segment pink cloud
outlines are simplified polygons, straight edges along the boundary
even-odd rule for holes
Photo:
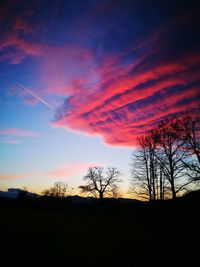
[[[0,59],[1,60],[6,60],[6,59],[10,61],[10,63],[14,64],[18,64],[27,56],[38,56],[42,55],[43,50],[45,50],[45,46],[36,43],[32,43],[19,38],[19,37],[14,34],[10,34],[12,35],[9,35],[1,42],[0,47],[0,51],[3,51],[4,49],[4,54]],[[9,48],[14,48],[14,50],[10,51]]]
[[[87,170],[87,168],[95,166],[99,166],[102,164],[96,163],[79,162],[77,163],[70,163],[63,166],[57,169],[51,171],[45,174],[50,177],[61,178],[73,176],[78,174],[83,171]]]
[[[41,82],[45,85],[45,94],[62,95],[70,95],[72,94],[81,87],[82,89],[87,88],[98,80],[97,74],[95,72],[95,65],[93,61],[93,55],[91,51],[87,49],[74,44],[70,45],[65,45],[57,47],[50,46],[46,48],[40,60],[40,72]]]
[[[35,36],[36,30],[35,26],[31,25],[30,19],[31,19],[33,12],[33,6],[31,5],[27,6],[26,11],[24,8],[20,15],[18,5],[13,2],[11,5],[5,5],[5,10],[1,14],[1,19],[3,24],[7,24],[7,28],[6,26],[3,33],[0,39],[0,50],[4,54],[0,57],[0,61],[7,61],[13,64],[18,64],[22,62],[22,60],[26,58],[26,56],[37,56],[41,55],[44,45],[41,45],[32,41],[28,41],[30,36]],[[18,10],[16,13],[15,9]]]
[[[99,90],[95,88],[90,92],[81,90],[75,90],[73,94],[67,99],[66,104],[63,105],[60,116],[54,121],[53,125],[87,133],[91,135],[95,135],[102,136],[105,142],[112,145],[129,146],[133,146],[137,137],[146,131],[150,130],[161,118],[188,110],[197,110],[199,107],[199,91],[198,86],[189,85],[184,89],[187,84],[200,80],[199,72],[195,70],[194,66],[200,64],[200,57],[191,55],[184,59],[184,65],[182,61],[176,62],[161,62],[150,69],[138,71],[136,67],[132,67],[137,71],[130,74],[129,68],[118,71],[118,75],[114,80],[113,75],[116,67],[109,63],[108,66],[106,81],[100,79]],[[104,67],[99,71],[104,74]],[[176,87],[173,92],[172,87]],[[182,87],[183,89],[176,89]]]
[[[39,103],[39,100],[33,97],[26,96],[26,99],[25,97],[24,102],[25,104],[33,106]]]
[[[169,22],[165,27],[159,28],[155,32],[151,33],[145,38],[133,44],[128,48],[111,56],[107,54],[102,57],[98,64],[92,64],[95,75],[99,79],[88,87],[84,88],[84,84],[87,84],[85,75],[78,76],[78,81],[71,84],[71,93],[59,110],[60,114],[52,124],[56,127],[62,127],[96,136],[101,136],[105,143],[117,146],[133,146],[138,136],[150,130],[163,118],[187,111],[199,112],[200,104],[200,93],[199,89],[200,77],[199,71],[200,61],[199,53],[193,51],[189,51],[175,55],[169,49],[172,43],[170,33],[172,28],[178,31],[187,24],[187,20],[184,20],[184,15]],[[130,63],[122,64],[124,58],[128,58]],[[85,68],[89,74],[90,69],[86,63]],[[132,59],[131,54],[136,54]],[[163,44],[163,39],[167,40]],[[168,40],[165,36],[169,36]]]
[[[17,140],[17,139],[5,136],[1,136],[0,141],[1,143],[12,144],[21,144],[21,141]]]
[[[10,87],[8,92],[8,96],[15,96],[21,98],[21,100],[22,100],[24,104],[33,106],[39,103],[40,103],[39,99],[38,99],[30,94],[30,93],[25,90],[20,86],[16,83],[14,85]],[[34,89],[32,89],[30,90],[37,94],[37,92],[34,87]],[[28,88],[29,90],[31,89],[29,88]]]
[[[0,49],[7,52],[2,56],[13,64],[18,64],[29,55],[38,59],[40,81],[45,87],[42,93],[67,97],[64,104],[59,108],[53,126],[62,127],[96,136],[101,136],[106,143],[114,145],[127,146],[133,146],[137,137],[150,129],[164,117],[187,111],[199,112],[199,88],[200,76],[199,72],[200,60],[199,54],[195,51],[179,52],[184,46],[172,48],[174,33],[179,32],[181,27],[191,26],[194,21],[189,13],[187,16],[183,15],[169,21],[167,25],[159,27],[141,40],[134,41],[128,48],[112,54],[108,52],[102,52],[100,57],[97,51],[73,43],[55,46],[32,42],[23,39],[19,32],[26,34],[33,31],[25,21],[19,18],[14,20],[13,31],[8,33],[1,43]],[[50,172],[49,176],[70,174],[73,167],[65,166],[63,168]],[[98,16],[105,10],[112,8],[114,1],[111,5],[93,11],[93,15]],[[21,136],[32,136],[9,128],[10,135]],[[25,102],[30,104],[34,103],[34,99],[26,98]],[[0,131],[0,135],[5,135],[5,131]],[[80,36],[80,27],[77,32]],[[88,26],[83,23],[83,28]],[[172,35],[171,30],[175,30]],[[12,52],[8,49],[12,47]],[[175,50],[177,54],[173,55]]]
[[[0,173],[0,180],[6,180],[19,179],[24,177],[22,175],[18,175],[10,174]]]
[[[3,136],[10,136],[25,137],[39,137],[39,134],[36,132],[26,130],[17,128],[3,128],[1,129],[0,130],[0,135]]]

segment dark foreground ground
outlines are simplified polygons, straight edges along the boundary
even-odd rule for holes
[[[73,204],[56,201],[42,200],[14,201],[0,200],[1,260],[6,263],[1,266],[9,266],[13,261],[16,266],[26,265],[43,266],[53,265],[56,266],[130,266],[147,265],[174,266],[174,259],[186,262],[198,261],[195,265],[191,264],[188,266],[199,266],[200,244],[199,225],[199,208],[200,200],[199,195],[189,197],[173,202],[171,201],[159,203],[132,203],[126,204],[115,201],[111,202],[83,204]]]

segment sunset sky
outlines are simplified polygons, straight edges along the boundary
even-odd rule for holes
[[[160,1],[146,0],[84,0],[57,0],[11,1],[7,0],[0,3],[0,189],[25,186],[31,191],[40,192],[57,181],[66,181],[74,189],[83,183],[83,177],[89,166],[116,166],[123,174],[122,190],[126,193],[130,180],[130,155],[136,143],[136,138],[153,128],[161,119],[187,111],[197,113],[200,109],[200,10],[195,1],[175,0]]]

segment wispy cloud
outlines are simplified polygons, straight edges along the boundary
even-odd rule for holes
[[[9,136],[24,137],[38,137],[40,136],[39,133],[35,132],[22,129],[16,128],[1,128],[0,131],[0,135],[3,136]]]
[[[11,137],[4,136],[0,136],[0,143],[13,144],[17,144],[15,145],[21,144],[21,141],[15,138]]]
[[[50,172],[45,173],[46,176],[53,177],[58,179],[59,178],[63,178],[73,176],[78,174],[83,171],[87,170],[87,168],[95,166],[99,166],[102,164],[98,163],[94,163],[82,162],[78,162],[76,163],[69,163],[64,165],[57,169],[49,171]]]
[[[17,175],[5,173],[0,173],[0,180],[6,180],[19,179],[25,177],[22,175]]]

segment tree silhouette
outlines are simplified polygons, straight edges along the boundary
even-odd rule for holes
[[[145,136],[138,138],[137,143],[137,148],[133,151],[131,160],[131,164],[132,184],[130,189],[141,197],[143,198],[147,198],[150,200],[160,199],[164,199],[165,187],[165,183],[166,181],[162,166],[158,160],[157,154],[158,144],[157,140],[157,136],[153,130]]]
[[[158,141],[158,154],[157,152],[159,162],[163,169],[164,173],[166,177],[169,182],[172,195],[172,198],[176,198],[177,193],[184,189],[186,185],[192,182],[188,181],[186,175],[186,169],[183,163],[187,161],[188,157],[187,151],[184,149],[185,143],[184,137],[182,139],[183,133],[183,127],[182,122],[180,118],[173,118],[171,119],[167,119],[161,122],[156,130]]]
[[[120,178],[121,174],[117,168],[113,167],[107,167],[109,168],[105,169],[102,167],[91,167],[93,168],[89,168],[87,173],[84,177],[84,181],[85,179],[87,181],[86,185],[83,185],[79,186],[82,192],[86,192],[90,193],[95,197],[99,198],[100,199],[104,198],[105,195],[113,194],[114,191],[116,193],[117,184],[122,181],[118,178]]]
[[[65,197],[68,187],[68,184],[60,181],[56,182],[55,182],[53,186],[48,189],[44,190],[43,193],[44,196],[56,197],[61,198],[61,197]]]
[[[194,117],[189,114],[188,114],[182,118],[183,138],[184,136],[185,142],[185,146],[187,153],[188,151],[189,160],[185,161],[184,162],[185,167],[189,170],[188,174],[191,179],[196,182],[196,181],[200,181],[200,133],[199,135],[200,127],[200,119]]]
[[[149,200],[164,199],[168,194],[171,191],[172,198],[176,198],[176,196],[179,192],[189,189],[188,185],[194,182],[200,182],[200,137],[199,133],[200,129],[200,121],[193,116],[185,115],[185,116],[173,118],[169,118],[161,121],[157,127],[145,135],[138,138],[138,145],[132,155],[131,165],[132,167],[131,171],[133,179],[132,184],[130,189],[139,195],[149,199]]]

